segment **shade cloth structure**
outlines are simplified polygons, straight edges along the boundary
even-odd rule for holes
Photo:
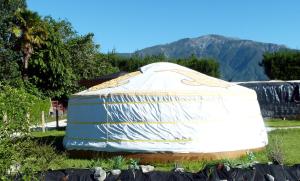
[[[205,75],[196,71],[172,63],[163,62],[150,64],[140,68],[138,72],[133,72],[95,86],[71,96],[68,107],[68,123],[64,140],[64,146],[69,150],[89,150],[111,152],[161,152],[184,153],[208,153],[255,149],[263,147],[268,143],[267,134],[261,114],[255,91],[247,88]]]
[[[300,119],[300,80],[287,81],[273,80],[271,81],[260,81],[246,82],[242,82],[236,83],[242,86],[252,89],[257,92],[257,97],[261,110],[262,116],[266,118],[279,118],[296,119]]]

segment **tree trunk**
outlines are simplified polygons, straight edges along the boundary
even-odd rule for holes
[[[28,68],[29,60],[33,52],[33,48],[30,43],[26,43],[23,50],[23,80],[26,80],[27,82],[28,78]]]

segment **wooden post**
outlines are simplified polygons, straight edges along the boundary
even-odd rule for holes
[[[5,111],[3,114],[3,122],[6,123],[8,122],[7,115]]]
[[[30,132],[30,114],[28,113],[26,113],[26,117],[28,125],[28,132]]]
[[[45,118],[44,111],[42,111],[42,131],[45,132]]]
[[[59,115],[58,117],[59,111],[58,113],[58,108],[56,108],[56,129],[60,128],[59,127],[59,120],[58,122],[59,119]]]

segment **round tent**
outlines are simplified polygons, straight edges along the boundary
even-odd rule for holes
[[[140,68],[139,71],[130,73],[95,86],[71,96],[68,107],[68,120],[64,145],[69,150],[88,150],[110,152],[119,152],[144,153],[153,152],[210,154],[242,152],[263,147],[268,143],[267,134],[261,114],[255,91],[244,87],[211,77],[190,69],[171,63],[152,63]]]

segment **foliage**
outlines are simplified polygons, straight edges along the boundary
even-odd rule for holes
[[[29,93],[23,88],[16,89],[9,86],[0,86],[0,91],[1,89],[0,96],[0,119],[2,119],[5,113],[7,117],[7,122],[6,129],[13,129],[8,133],[10,134],[18,131],[23,132],[27,130],[29,125],[35,123],[40,123],[41,117],[41,112],[44,111],[46,115],[49,111],[50,105],[50,100],[43,97],[38,97],[39,93],[33,89],[26,89],[35,91],[35,95]]]
[[[114,67],[112,67],[109,63],[102,61],[101,60],[102,56],[98,54],[99,45],[96,45],[93,41],[93,35],[94,34],[90,33],[89,34],[82,36],[77,36],[67,41],[67,45],[68,53],[69,51],[71,57],[70,60],[71,60],[70,64],[75,75],[77,80],[95,78],[96,76],[100,76],[104,75],[118,71],[119,70]]]
[[[224,166],[232,168],[247,168],[251,167],[256,163],[257,163],[255,154],[253,152],[249,151],[247,151],[246,156],[240,159],[226,159],[222,161],[224,165]]]
[[[9,86],[1,86],[0,89],[1,89],[0,96],[0,116],[1,124],[0,122],[1,136],[4,137],[8,137],[12,134],[16,132],[18,132],[27,133],[27,132],[29,125],[29,121],[27,115],[27,113],[29,113],[31,109],[31,105],[34,103],[33,100],[35,97],[29,94],[23,89],[16,89]],[[1,121],[6,114],[6,118],[7,116],[6,122]]]
[[[0,10],[1,8],[0,15],[0,81],[7,80],[15,79],[21,76],[20,72],[19,71],[19,67],[16,61],[20,57],[20,53],[15,51],[12,49],[16,43],[11,37],[11,30],[13,26],[12,22],[15,14],[17,10],[21,8],[25,8],[26,6],[25,0],[0,0]]]
[[[271,140],[268,140],[272,143],[267,146],[267,155],[268,159],[274,163],[279,164],[283,164],[284,162],[284,158],[283,145],[282,138],[281,138],[277,136],[276,137],[272,137]]]
[[[180,59],[176,60],[176,63],[195,70],[208,75],[215,77],[220,77],[219,65],[218,62],[213,59],[204,58],[200,59],[199,59],[193,55],[186,59]]]
[[[158,62],[167,61],[167,60],[164,55],[157,55],[147,56],[143,57],[136,54],[130,57],[123,57],[119,56],[113,52],[103,55],[104,60],[106,60],[112,64],[114,66],[119,68],[120,70],[130,72],[138,70],[138,68],[148,64]]]
[[[261,64],[264,68],[265,72],[270,79],[291,80],[299,80],[300,78],[300,52],[298,51],[279,51],[281,52],[268,53],[264,54],[263,59]]]
[[[30,157],[22,157],[22,153],[26,150],[21,150],[26,148],[27,139],[24,136],[28,135],[29,129],[30,124],[35,122],[40,119],[40,114],[42,110],[48,112],[50,104],[49,100],[45,101],[40,98],[35,96],[28,93],[22,88],[13,88],[7,85],[0,85],[0,150],[0,174],[2,175],[7,174],[7,170],[11,170],[11,167],[17,164],[18,166],[19,164]],[[19,138],[23,138],[25,139],[19,142]],[[30,153],[33,154],[34,153],[31,149]],[[34,149],[37,147],[33,147]]]
[[[93,38],[93,34],[89,34],[82,36],[78,36],[73,29],[70,23],[64,20],[60,21],[56,21],[50,17],[47,17],[42,20],[45,22],[48,35],[44,45],[41,46],[32,57],[32,60],[29,65],[29,81],[36,85],[47,96],[60,99],[62,98],[66,98],[71,94],[81,89],[77,84],[78,80],[91,78],[115,72],[119,69],[111,66],[111,64],[100,59],[98,51],[99,46],[94,43]]]
[[[113,158],[109,160],[112,162],[112,168],[115,169],[120,169],[124,168],[124,165],[126,165],[126,160],[121,156],[115,156],[117,157],[113,157]]]
[[[43,96],[59,99],[67,98],[71,94],[81,89],[76,82],[82,79],[92,78],[118,71],[116,67],[111,66],[111,64],[102,60],[99,51],[99,45],[96,45],[93,40],[93,34],[82,35],[78,35],[69,22],[65,20],[55,20],[50,17],[41,17],[35,12],[26,9],[25,1],[19,0],[1,0],[0,4],[1,8],[0,26],[0,81],[4,81],[14,87],[17,82],[21,84],[15,87],[24,86],[19,80],[22,74],[25,81],[27,80],[36,87],[38,88],[39,92],[43,92]]]
[[[16,40],[15,45],[16,50],[22,52],[22,72],[24,80],[28,80],[28,68],[29,60],[33,53],[34,53],[34,49],[38,48],[45,43],[45,40],[48,36],[45,24],[37,13],[23,8],[24,9],[18,9],[15,14],[14,17],[13,22],[13,26],[11,30],[13,36]]]
[[[46,171],[50,169],[55,169],[67,167],[64,161],[66,157],[64,154],[56,152],[51,145],[39,144],[39,143],[28,138],[19,138],[14,140],[14,145],[10,145],[10,149],[5,148],[1,147],[0,151],[1,155],[5,151],[10,153],[9,158],[10,159],[1,157],[0,162],[0,175],[13,176],[17,174],[21,174],[23,179],[31,180],[32,179],[37,179],[37,172],[41,172]],[[2,163],[6,161],[6,166]],[[6,157],[9,154],[5,153]]]
[[[136,54],[130,57],[120,57],[113,53],[109,53],[106,58],[104,55],[104,59],[106,59],[114,66],[118,67],[120,70],[130,72],[138,70],[138,68],[151,63],[160,62],[170,62],[178,64],[192,69],[208,75],[211,76],[216,77],[220,77],[219,65],[218,62],[213,59],[203,58],[197,58],[196,56],[192,55],[190,57],[183,59],[168,59],[163,55],[162,54],[158,55],[147,56],[143,57]]]
[[[135,170],[135,169],[139,169],[139,164],[138,166],[139,160],[138,159],[134,159],[130,158],[129,161],[129,168]]]
[[[32,57],[33,60],[30,63],[28,68],[29,70],[28,74],[30,82],[37,86],[46,96],[53,97],[60,97],[68,95],[74,91],[74,85],[75,77],[69,63],[70,56],[68,51],[66,49],[65,44],[62,39],[63,37],[61,33],[65,27],[50,18],[45,19],[46,28],[48,32],[48,36],[46,40],[45,39],[45,44],[40,47]]]
[[[35,162],[31,162],[31,159],[24,159],[21,165],[28,165],[25,167],[29,168],[31,164],[37,164],[44,163],[43,159],[47,161],[50,156],[55,159],[41,168],[46,169],[46,167],[54,169],[73,168],[93,168],[96,166],[100,166],[107,170],[114,168],[114,159],[101,158],[103,159],[79,159],[69,158],[67,154],[61,153],[56,151],[52,144],[48,145],[42,144],[38,142],[31,141],[30,143],[26,143],[32,148],[27,147],[28,150],[45,146],[49,148],[41,148],[46,150],[49,149],[53,149],[48,151],[50,154],[46,156],[42,156],[46,151],[41,153],[36,153],[39,149],[32,151],[34,154],[39,155],[42,159]],[[231,166],[238,167],[245,167],[256,161],[263,162],[268,162],[267,153],[266,151],[251,153],[250,151],[247,156],[235,159],[220,160],[212,161],[184,161],[180,162],[181,166],[186,170],[196,172],[202,169],[207,166],[215,165],[219,163],[227,164]],[[300,149],[300,145],[296,144],[299,139],[300,135],[300,129],[291,129],[289,130],[278,130],[270,132],[269,135],[270,144],[273,144],[273,138],[278,137],[282,137],[282,147],[285,152],[285,163],[289,165],[295,164],[300,162],[300,158],[298,150]],[[41,132],[34,132],[33,136],[40,139],[43,137],[51,137],[56,136],[60,137],[64,135],[64,131],[50,131],[45,133]],[[169,171],[173,168],[174,164],[172,163],[155,163],[154,165],[157,170]],[[125,163],[121,165],[121,169],[129,169],[124,164],[131,165],[138,165],[132,161],[125,159]],[[26,153],[27,157],[34,157],[34,155],[29,155]],[[36,171],[37,170],[35,165],[32,165]],[[1,161],[5,160],[0,158],[0,162]],[[1,149],[0,147],[0,155],[1,153]],[[36,159],[40,159],[37,156]],[[20,158],[25,158],[21,156]],[[25,162],[25,161],[29,163],[27,164]]]

